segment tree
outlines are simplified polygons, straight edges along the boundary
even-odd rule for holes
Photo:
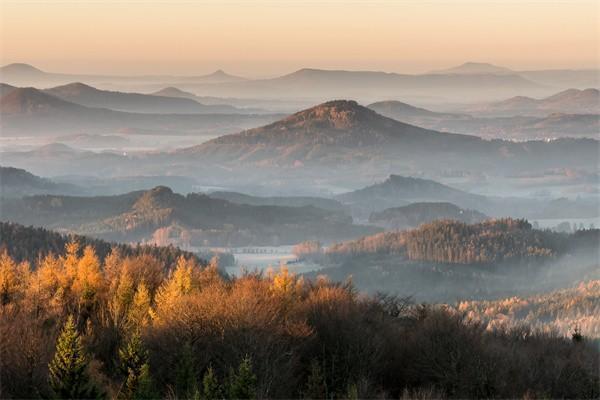
[[[133,298],[133,300],[128,313],[128,325],[136,329],[140,329],[148,324],[150,320],[151,300],[151,295],[146,285],[142,281],[138,286]]]
[[[212,366],[210,366],[205,373],[202,381],[203,387],[201,397],[204,400],[217,400],[223,398],[222,390],[220,385],[216,377]]]
[[[89,362],[84,350],[82,342],[77,330],[72,316],[69,316],[57,341],[56,350],[53,360],[49,363],[49,384],[56,398],[70,399],[91,398],[98,397],[99,393],[97,388],[91,380],[88,371],[88,366]]]
[[[256,389],[257,377],[253,372],[251,358],[247,356],[242,359],[242,360],[236,372],[232,371],[231,372],[228,394],[230,399],[252,399],[256,398]]]
[[[141,368],[139,377],[138,378],[138,385],[133,397],[133,399],[138,400],[147,400],[160,398],[159,394],[155,391],[154,384],[151,377],[150,372],[149,363],[144,363]]]
[[[311,371],[308,377],[304,394],[304,398],[309,399],[323,399],[327,398],[327,388],[326,384],[325,379],[320,366],[317,360],[313,360],[311,364]]]
[[[139,331],[135,331],[131,336],[127,343],[119,350],[120,368],[126,378],[122,392],[122,397],[126,399],[134,399],[140,387],[140,381],[144,378],[146,384],[151,381],[148,365],[148,353],[144,348]]]
[[[196,370],[195,370],[191,344],[185,343],[181,350],[176,368],[175,387],[178,397],[187,398],[193,398],[197,391]]]

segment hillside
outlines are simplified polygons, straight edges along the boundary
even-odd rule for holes
[[[382,101],[369,104],[367,107],[378,113],[387,117],[402,121],[405,118],[415,118],[419,117],[434,118],[453,118],[468,117],[460,114],[454,114],[434,112],[423,108],[413,106],[399,101],[389,100],[387,101]]]
[[[460,143],[478,145],[480,140],[474,137],[444,134],[410,125],[384,117],[369,109],[359,105],[353,101],[338,100],[325,103],[299,112],[271,124],[232,135],[222,136],[195,147],[182,150],[182,154],[201,155],[210,159],[236,161],[244,163],[256,162],[289,165],[299,162],[322,163],[358,161],[368,156],[368,150],[372,151],[371,158],[402,145],[423,147],[429,145],[449,146]]]
[[[486,215],[474,210],[462,209],[451,203],[445,202],[422,202],[420,203],[413,203],[406,206],[386,209],[382,211],[372,213],[369,217],[369,223],[374,225],[393,230],[414,228],[424,223],[431,222],[435,220],[453,220],[470,224],[483,221],[488,218]]]
[[[396,101],[384,101],[371,104],[367,107],[384,116],[425,128],[439,131],[475,135],[487,138],[526,140],[546,138],[575,137],[595,137],[600,128],[600,98],[593,99],[594,95],[583,95],[586,91],[590,94],[594,89],[583,91],[569,90],[543,100],[520,96],[490,105],[477,105],[461,109],[462,114],[435,112]],[[570,102],[565,97],[572,97]],[[550,101],[553,97],[557,99]]]
[[[402,206],[409,203],[424,202],[435,202],[444,201],[452,203],[464,208],[476,208],[488,205],[488,200],[483,196],[468,193],[439,183],[431,180],[394,175],[390,175],[385,181],[354,191],[337,195],[336,199],[351,207],[373,211]]]
[[[600,90],[593,88],[588,88],[583,90],[571,88],[544,98],[534,98],[523,96],[519,96],[500,101],[470,107],[466,111],[480,114],[497,116],[518,115],[522,115],[545,116],[553,113],[576,114],[600,114]]]
[[[467,62],[457,66],[446,69],[433,71],[432,73],[439,74],[456,74],[461,75],[484,74],[493,74],[498,75],[515,74],[516,72],[508,68],[495,65],[489,63],[475,62]]]
[[[373,293],[384,292],[413,296],[416,301],[452,303],[469,299],[494,299],[529,294],[570,286],[585,279],[600,279],[597,254],[600,235],[600,230],[584,230],[569,234],[534,229],[526,220],[499,219],[473,224],[466,224],[455,221],[435,221],[411,230],[396,232],[385,232],[330,246],[316,259],[325,269],[306,275],[311,279],[320,274],[329,276],[333,280],[342,280],[349,275],[359,289]]]
[[[561,335],[570,336],[576,327],[587,339],[600,339],[600,280],[588,280],[568,288],[539,294],[527,297],[517,296],[503,299],[484,301],[461,301],[454,308],[457,312],[465,314],[471,320],[481,322],[488,329],[499,329],[514,328],[525,325],[544,331],[556,330]]]
[[[227,200],[232,203],[259,206],[270,206],[301,207],[311,206],[332,211],[343,212],[343,205],[336,200],[318,197],[294,196],[272,196],[268,197],[260,196],[254,196],[242,193],[235,192],[215,191],[207,194],[212,198]]]
[[[371,102],[382,96],[389,98],[401,96],[411,101],[416,98],[431,97],[443,98],[451,101],[462,100],[467,96],[474,100],[492,99],[502,95],[509,96],[529,94],[547,94],[548,89],[515,73],[500,74],[494,73],[468,74],[444,73],[433,73],[412,75],[377,71],[327,70],[311,68],[303,68],[294,72],[274,78],[219,84],[202,84],[186,85],[183,89],[218,97],[245,97],[290,99],[304,98],[317,101],[329,98],[353,98]]]
[[[0,221],[0,252],[4,251],[17,262],[24,261],[34,263],[48,255],[60,256],[64,255],[66,245],[71,241],[77,242],[81,249],[88,245],[93,247],[101,262],[110,254],[113,249],[117,249],[122,257],[131,257],[148,256],[154,258],[168,269],[174,265],[180,256],[196,259],[199,263],[206,264],[206,260],[199,259],[193,253],[184,251],[171,246],[167,247],[147,246],[138,245],[132,246],[110,242],[79,235],[65,235],[49,230]]]
[[[56,183],[48,179],[37,176],[30,173],[25,170],[16,168],[0,166],[0,198],[10,198],[36,194],[69,194],[81,192],[81,189],[74,185],[60,183]]]
[[[212,114],[216,113],[225,114],[235,114],[238,110],[234,107],[224,105],[220,106],[210,106],[202,104],[189,98],[178,98],[163,96],[102,90],[93,87],[79,82],[77,82],[44,90],[45,92],[54,96],[70,102],[93,108],[102,108],[135,113],[180,114]]]
[[[147,191],[132,192],[124,195],[96,197],[40,196],[27,197],[17,201],[8,201],[4,204],[3,219],[24,224],[33,224],[59,230],[119,241],[147,241],[163,244],[170,243],[186,246],[233,246],[294,244],[307,238],[329,242],[344,237],[356,237],[379,229],[352,225],[352,219],[344,214],[312,207],[254,206],[234,203],[200,194],[190,194],[186,196],[174,193],[168,187],[157,187]]]
[[[532,164],[539,168],[548,168],[552,165],[571,163],[590,166],[597,157],[598,141],[543,141],[518,143],[506,141],[488,141],[474,136],[451,134],[420,128],[385,117],[352,101],[339,100],[325,103],[299,112],[266,126],[247,130],[237,134],[222,136],[199,145],[177,151],[177,155],[219,164],[291,167],[328,167],[332,173],[337,169],[348,172],[352,169],[379,168],[383,165],[401,170],[413,168],[425,171],[438,170],[441,165],[451,165],[456,169],[493,170],[497,173],[504,170],[528,169]]]
[[[223,132],[234,132],[244,128],[273,121],[277,116],[263,115],[219,114],[155,114],[122,112],[103,108],[86,107],[54,96],[34,88],[18,88],[8,92],[0,97],[0,127],[5,135],[50,135],[54,134],[67,135],[84,132],[88,133],[113,133],[117,131],[135,133],[187,134],[212,133],[216,130]]]
[[[121,246],[106,257],[106,243],[84,241],[85,248],[71,244],[50,256],[21,264],[5,252],[0,253],[1,299],[0,335],[7,350],[0,360],[0,374],[4,398],[49,398],[57,392],[51,384],[55,364],[61,372],[74,370],[54,360],[75,359],[80,373],[76,385],[84,382],[102,393],[123,392],[123,371],[129,365],[129,376],[140,376],[134,393],[147,382],[152,383],[149,398],[164,398],[175,392],[181,399],[203,387],[234,387],[226,397],[215,389],[216,397],[241,398],[414,398],[413,392],[435,398],[478,398],[484,391],[491,398],[518,398],[545,393],[550,398],[594,398],[598,385],[598,349],[586,339],[578,342],[547,333],[531,333],[526,328],[515,331],[489,331],[443,306],[415,304],[408,298],[385,294],[358,294],[353,284],[334,282],[322,277],[310,282],[285,268],[267,274],[248,274],[232,279],[220,275],[212,263],[207,267],[190,255],[171,248]],[[50,248],[57,235],[36,229],[11,226],[14,233],[30,235],[42,243],[11,241],[10,254],[17,248]],[[96,364],[102,372],[106,366],[115,374],[95,372]],[[354,380],[378,384],[353,384]],[[596,309],[579,308],[586,313]]]

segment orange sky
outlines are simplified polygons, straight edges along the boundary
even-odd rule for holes
[[[232,73],[260,76],[289,72],[302,67],[385,70],[399,72],[418,72],[451,66],[467,61],[490,62],[518,69],[539,68],[594,68],[600,64],[600,1],[480,0],[461,1],[439,0],[384,1],[316,0],[160,1],[68,0],[58,1],[0,0],[1,30],[1,63],[26,62],[48,71],[108,73],[148,73],[199,74],[222,68]]]

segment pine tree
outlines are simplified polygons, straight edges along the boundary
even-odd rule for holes
[[[148,354],[143,345],[139,331],[135,331],[124,347],[119,350],[120,367],[126,378],[121,394],[124,399],[133,399],[138,391],[140,386],[140,381],[144,372],[146,375],[145,380],[150,380],[148,364]],[[142,370],[146,367],[146,371]]]
[[[56,398],[67,399],[93,398],[98,397],[99,393],[97,389],[91,380],[87,370],[89,362],[85,353],[81,339],[77,331],[72,316],[69,316],[57,341],[56,350],[53,360],[49,363],[49,384]]]
[[[231,372],[229,388],[229,398],[236,399],[252,399],[256,398],[256,389],[257,377],[253,372],[251,358],[247,356],[242,359],[237,371],[238,372]]]
[[[144,363],[140,369],[140,373],[138,377],[138,385],[133,397],[134,400],[148,400],[161,398],[160,397],[155,390],[155,389],[150,373],[149,363]]]
[[[202,380],[203,388],[201,398],[204,400],[217,400],[223,398],[222,391],[221,387],[215,375],[212,367],[209,367],[205,373]]]
[[[307,399],[322,399],[327,398],[327,388],[325,380],[319,363],[314,359],[311,364],[311,371],[308,377],[305,390],[304,397]]]
[[[187,398],[193,398],[198,389],[196,378],[196,372],[194,366],[192,350],[190,344],[186,343],[182,348],[176,368],[176,379],[175,384],[178,397]]]

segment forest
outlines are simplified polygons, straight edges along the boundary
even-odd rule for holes
[[[0,258],[0,337],[0,398],[112,398],[135,399],[168,398],[230,399],[237,398],[519,398],[594,398],[599,396],[599,351],[582,331],[567,337],[553,331],[538,331],[522,326],[492,329],[444,307],[413,304],[410,299],[383,294],[367,295],[359,293],[351,282],[335,283],[322,276],[310,281],[283,268],[276,272],[229,277],[221,275],[214,261],[205,266],[183,252],[175,260],[155,254],[136,253],[116,245],[102,258],[96,244],[73,237],[60,249],[46,247],[45,256],[15,259],[8,254],[32,254],[33,250],[16,252],[7,242]]]
[[[335,258],[336,256],[370,254],[394,254],[404,256],[408,259],[444,263],[470,264],[475,263],[494,263],[504,261],[554,257],[579,248],[594,246],[600,238],[600,230],[594,229],[580,230],[573,234],[559,233],[546,230],[533,229],[531,224],[523,219],[504,218],[484,221],[474,224],[468,224],[453,220],[440,220],[424,224],[414,230],[385,232],[334,245],[327,249],[327,254]]]

